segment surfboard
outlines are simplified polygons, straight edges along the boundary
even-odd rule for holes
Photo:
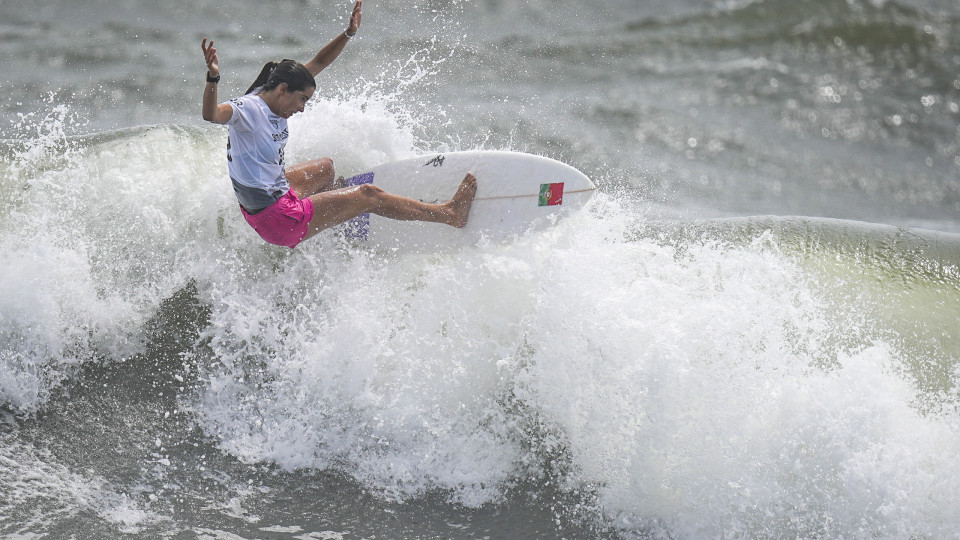
[[[502,242],[551,225],[564,216],[583,207],[597,188],[586,175],[571,166],[549,158],[525,153],[504,151],[464,151],[426,155],[383,164],[345,180],[347,187],[371,183],[389,192],[427,202],[443,202],[449,200],[467,173],[473,173],[477,179],[478,188],[465,228],[459,229],[442,224],[393,220],[376,215],[364,214],[347,223],[345,229],[346,236],[389,249],[431,249],[489,241]]]

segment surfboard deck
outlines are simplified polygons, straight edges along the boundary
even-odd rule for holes
[[[467,173],[473,173],[477,179],[478,188],[465,228],[458,229],[442,224],[391,220],[377,215],[365,214],[345,224],[346,236],[389,249],[429,249],[477,243],[483,240],[506,241],[519,235],[548,226],[563,216],[584,206],[597,188],[589,178],[573,167],[552,159],[525,153],[502,151],[465,151],[427,155],[383,164],[345,180],[347,187],[371,183],[389,192],[427,202],[443,202],[450,199]]]

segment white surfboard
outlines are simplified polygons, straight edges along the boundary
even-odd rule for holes
[[[441,224],[390,220],[377,215],[364,214],[346,224],[346,235],[389,249],[428,249],[477,243],[484,239],[503,241],[552,224],[560,217],[585,205],[596,188],[589,178],[575,168],[555,160],[525,153],[501,151],[467,151],[428,155],[384,164],[346,180],[346,186],[372,183],[389,192],[428,202],[442,202],[450,199],[467,173],[473,173],[477,179],[478,189],[465,227],[461,230]]]

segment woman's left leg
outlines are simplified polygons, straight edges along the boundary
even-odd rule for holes
[[[299,163],[285,169],[285,175],[292,188],[300,198],[306,198],[317,193],[331,190],[341,186],[336,186],[334,165],[332,159],[325,157],[300,163]]]

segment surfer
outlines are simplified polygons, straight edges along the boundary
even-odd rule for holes
[[[207,81],[202,100],[202,116],[204,120],[229,126],[227,149],[228,170],[243,216],[262,238],[269,243],[292,248],[322,230],[365,213],[374,213],[391,219],[436,222],[460,228],[465,226],[477,186],[475,175],[468,173],[451,199],[444,203],[427,203],[389,193],[372,184],[347,187],[336,186],[333,162],[330,158],[314,159],[285,168],[284,149],[288,136],[287,119],[301,111],[316,89],[315,76],[336,59],[360,27],[362,2],[358,0],[353,9],[346,31],[338,35],[305,64],[290,60],[268,62],[244,96],[218,104],[217,88],[220,77],[217,53],[212,40],[203,39],[201,45],[207,66]]]

